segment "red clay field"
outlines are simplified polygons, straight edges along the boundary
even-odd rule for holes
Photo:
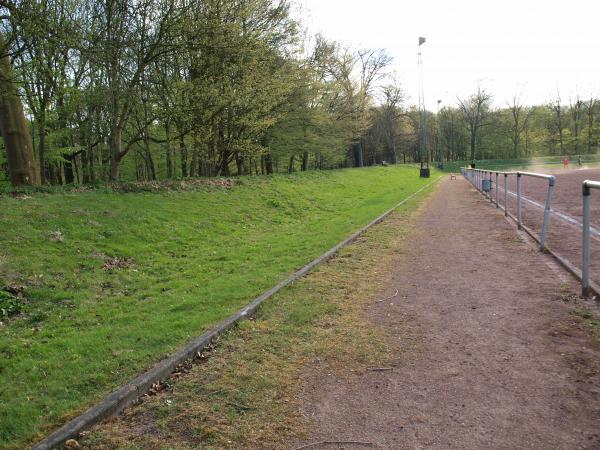
[[[555,175],[556,181],[552,203],[552,213],[549,225],[547,241],[547,246],[581,270],[582,261],[582,182],[587,179],[594,180],[600,180],[600,168],[588,168],[554,169],[540,168],[529,171]],[[523,176],[522,187],[522,194],[524,198],[522,209],[523,222],[537,234],[540,235],[543,219],[543,210],[546,200],[548,188],[548,181],[541,179]],[[591,277],[596,283],[600,282],[600,191],[591,191]],[[509,212],[516,216],[516,177],[509,175]],[[499,176],[499,201],[502,206],[504,202],[503,189],[503,177]],[[491,195],[495,197],[495,189]]]

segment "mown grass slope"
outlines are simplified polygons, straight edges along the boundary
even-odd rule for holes
[[[0,341],[0,446],[10,447],[32,442],[142,371],[241,306],[429,181],[418,178],[417,169],[396,166],[244,179],[231,188],[209,187],[190,192],[118,193],[102,191],[58,194],[37,194],[23,198],[0,198],[0,287],[5,286],[11,293],[0,299],[5,305],[10,295],[21,312],[1,319]]]

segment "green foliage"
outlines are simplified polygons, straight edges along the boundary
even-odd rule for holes
[[[23,304],[21,299],[7,291],[0,290],[0,319],[5,319],[10,317],[19,313],[23,310]]]

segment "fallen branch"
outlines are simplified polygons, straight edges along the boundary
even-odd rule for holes
[[[352,441],[320,441],[322,442],[318,442],[305,445],[301,447],[296,448],[295,450],[302,450],[321,445],[340,444],[351,444],[362,445],[372,447],[376,447],[376,445],[370,442]]]
[[[376,303],[379,303],[384,301],[389,300],[398,296],[399,292],[399,291],[396,287],[395,289],[395,293],[391,296],[387,297],[383,299],[377,300]]]
[[[232,406],[240,410],[246,411],[255,410],[256,408],[237,404],[233,402],[227,402],[226,404],[230,406]]]
[[[368,368],[369,371],[389,371],[393,370],[393,367],[381,367],[379,368],[376,367],[372,368]]]

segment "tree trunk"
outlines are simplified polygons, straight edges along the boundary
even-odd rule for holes
[[[170,132],[170,124],[168,120],[165,124],[165,131],[166,147],[165,151],[166,151],[165,157],[166,157],[167,178],[173,178],[173,171],[172,152]]]
[[[242,156],[238,153],[236,153],[235,157],[237,169],[237,176],[245,175],[244,174],[244,169],[243,160]]]
[[[13,186],[30,185],[38,185],[40,181],[35,159],[32,140],[27,125],[17,87],[14,81],[14,76],[3,37],[0,32],[0,131],[4,139],[11,182]]]
[[[309,154],[308,151],[304,151],[302,157],[302,171],[307,171],[308,167]]]
[[[470,160],[473,161],[475,160],[476,152],[476,132],[471,132],[470,141]]]
[[[288,168],[288,173],[292,173],[294,170],[294,163],[295,155],[292,155],[290,158]]]
[[[118,127],[114,127],[111,131],[110,139],[110,143],[112,152],[111,165],[110,180],[114,182],[118,181],[119,177],[120,168],[120,164],[122,157],[122,145],[121,138],[122,130]]]
[[[148,129],[146,125],[144,133],[144,147],[145,155],[146,169],[148,176],[149,180],[156,181],[156,172],[151,152],[149,138]]]
[[[181,165],[182,177],[185,177],[184,178],[188,176],[187,169],[187,150],[185,145],[184,136],[180,134],[179,139],[179,145],[181,161]]]
[[[65,183],[67,184],[71,184],[74,182],[73,163],[74,160],[76,156],[75,154],[70,154],[72,155],[64,155],[64,173]]]
[[[353,144],[353,148],[354,166],[357,167],[363,167],[363,153],[362,146],[360,141],[358,141]]]
[[[43,184],[47,181],[47,174],[45,158],[46,127],[46,120],[45,105],[40,105],[40,114],[38,124],[38,135],[39,139],[38,146],[38,155],[40,174],[40,183]]]
[[[273,161],[272,157],[270,153],[267,153],[265,156],[265,166],[266,174],[269,175],[273,174]]]
[[[194,177],[198,176],[199,156],[198,141],[196,133],[194,133],[193,146],[192,153],[192,157],[190,169],[190,177]]]

